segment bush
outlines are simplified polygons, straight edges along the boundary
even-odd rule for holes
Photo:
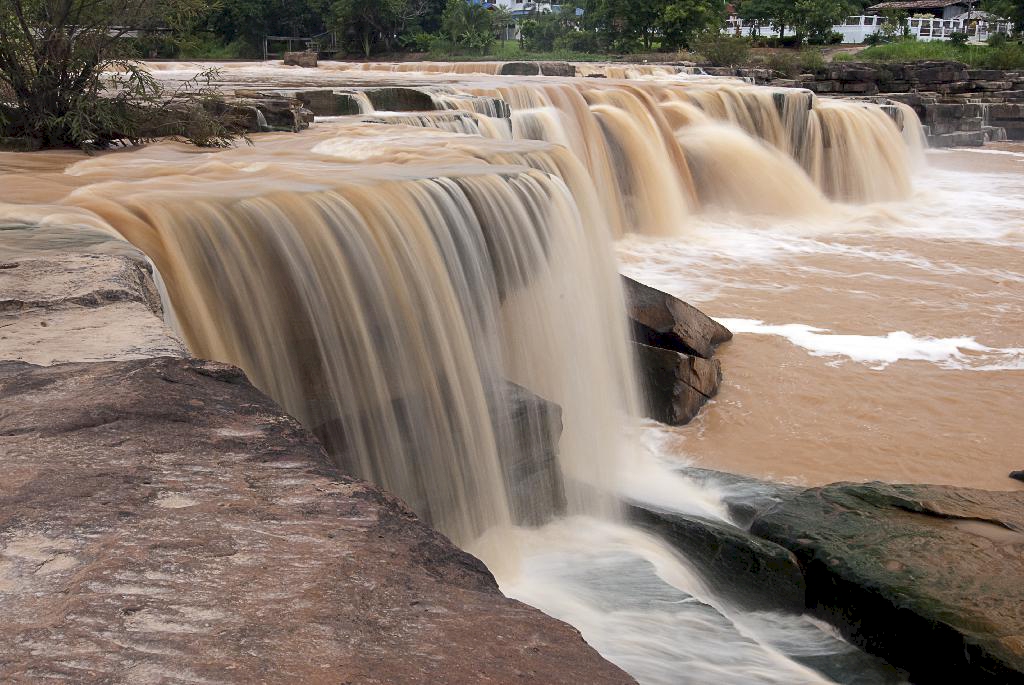
[[[1024,46],[1018,43],[1006,42],[998,47],[992,47],[976,48],[978,57],[971,63],[975,66],[988,69],[1012,70],[1024,68]]]
[[[1001,47],[1009,42],[1009,36],[1004,33],[993,33],[987,41],[987,45],[991,47]]]
[[[405,49],[411,52],[427,52],[431,51],[434,41],[438,39],[437,35],[423,32],[419,32],[403,39],[402,44]]]
[[[454,53],[455,44],[447,37],[438,35],[430,36],[428,44],[428,51],[431,57],[437,59],[448,57]]]
[[[704,57],[707,62],[714,66],[736,66],[746,62],[749,54],[749,42],[744,38],[728,36],[712,32],[708,32],[698,36],[691,44],[692,49]]]
[[[799,71],[796,58],[792,53],[786,52],[780,52],[767,55],[763,62],[764,66],[782,77],[791,79],[798,75]]]
[[[833,55],[832,61],[838,63],[850,62],[857,61],[857,57],[853,54],[848,52],[840,52]]]
[[[965,32],[952,32],[949,37],[949,42],[953,45],[961,46],[966,44],[970,36]]]
[[[596,52],[600,50],[599,42],[597,33],[589,31],[574,31],[556,39],[554,43],[554,48],[556,51],[579,52]]]
[[[825,70],[825,61],[820,51],[815,49],[803,49],[796,60],[801,73],[817,73]]]
[[[173,17],[147,14],[154,10],[173,12],[183,6],[173,1],[159,7],[134,0],[111,0],[90,4],[91,11],[86,13],[72,0],[54,0],[46,3],[10,4],[0,11],[0,82],[12,96],[0,113],[0,136],[30,141],[37,147],[78,147],[89,151],[119,144],[135,144],[163,136],[175,136],[203,146],[226,146],[244,133],[244,123],[219,100],[214,83],[216,72],[205,72],[169,92],[125,51],[139,48],[139,43],[122,42],[124,30],[116,27],[170,21]]]
[[[835,31],[831,31],[823,36],[819,36],[808,38],[808,43],[814,45],[832,45],[841,44],[843,40],[843,34]]]

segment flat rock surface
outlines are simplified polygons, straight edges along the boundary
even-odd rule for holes
[[[627,683],[630,677],[602,659],[571,627],[502,595],[481,563],[420,522],[399,501],[362,482],[339,475],[326,466],[320,444],[230,366],[188,359],[155,359],[33,367],[21,361],[0,364],[0,621],[0,683],[143,683]]]
[[[143,260],[121,255],[77,254],[12,260],[0,263],[0,359],[17,360],[43,365],[68,362],[98,361],[166,356],[184,357],[188,353],[183,343],[163,322],[159,295],[153,285],[148,265]]]
[[[788,548],[796,555],[806,576],[808,609],[838,626],[851,641],[909,671],[914,683],[1024,683],[1024,493],[984,491],[941,486],[868,484],[840,484],[781,494],[778,501],[755,517],[750,532]]]

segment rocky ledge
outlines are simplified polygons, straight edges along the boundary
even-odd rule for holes
[[[734,501],[738,517],[752,518],[750,533],[793,552],[806,579],[806,610],[838,627],[848,640],[908,671],[913,683],[1023,683],[1024,675],[1024,492],[992,492],[942,486],[841,483],[812,489],[781,488],[752,507],[741,498]]]
[[[0,270],[3,324],[0,333],[0,583],[0,682],[147,683],[629,683],[634,681],[591,649],[574,628],[502,595],[485,566],[417,519],[400,500],[332,468],[319,442],[231,366],[188,358],[179,340],[164,326],[147,264],[131,257],[51,255],[7,264]]]

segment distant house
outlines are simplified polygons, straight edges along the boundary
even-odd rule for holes
[[[962,0],[897,0],[876,4],[867,8],[868,13],[876,14],[889,10],[903,11],[913,15],[930,14],[936,18],[945,20],[954,19],[967,12],[970,4]]]

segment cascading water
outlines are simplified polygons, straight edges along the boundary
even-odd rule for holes
[[[801,617],[744,612],[717,597],[668,544],[624,524],[618,506],[624,496],[724,520],[717,497],[662,468],[632,429],[637,397],[611,239],[631,231],[664,236],[682,231],[689,216],[711,208],[780,213],[827,211],[827,199],[885,199],[908,190],[909,157],[899,125],[877,106],[819,102],[807,93],[763,90],[733,82],[641,80],[660,73],[637,68],[634,80],[472,80],[440,89],[432,96],[444,112],[386,113],[369,111],[319,124],[301,136],[270,136],[253,148],[188,155],[169,145],[81,162],[69,170],[80,187],[66,198],[59,216],[117,231],[151,256],[163,277],[179,327],[196,355],[237,363],[264,390],[318,434],[341,466],[402,496],[420,515],[487,562],[505,591],[575,624],[601,651],[645,682],[828,682],[796,661],[849,648]],[[527,448],[516,420],[533,436],[551,432],[550,416],[536,410],[515,418],[511,381],[561,406],[563,428],[556,465],[541,477],[545,487],[564,490],[564,499],[537,496],[509,468],[508,457]],[[512,125],[493,107],[472,98],[508,103]],[[3,216],[25,211],[5,206]]]

